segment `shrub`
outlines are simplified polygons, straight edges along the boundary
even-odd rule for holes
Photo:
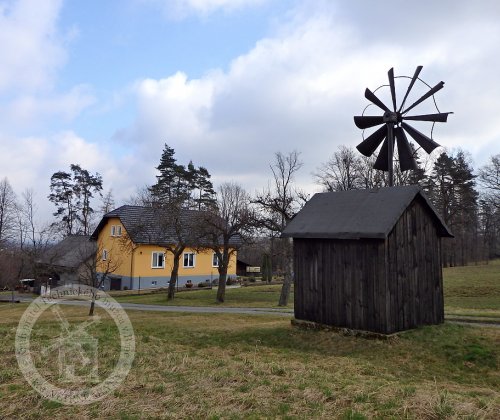
[[[200,282],[198,285],[199,288],[202,288],[207,287],[207,284],[204,282]]]
[[[125,291],[130,289],[126,286],[124,286],[123,290]]]

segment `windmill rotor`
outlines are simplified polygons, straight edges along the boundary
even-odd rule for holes
[[[365,97],[372,104],[383,111],[383,115],[366,115],[354,116],[355,125],[363,130],[383,125],[357,145],[358,151],[365,156],[370,157],[375,151],[382,144],[373,168],[389,172],[389,185],[393,185],[393,164],[394,148],[397,147],[399,158],[399,163],[401,171],[413,170],[418,168],[407,135],[413,139],[419,146],[429,154],[440,145],[431,138],[427,136],[408,124],[409,121],[433,122],[433,127],[436,122],[444,123],[452,112],[440,112],[438,108],[436,113],[411,115],[406,115],[412,110],[425,101],[430,98],[444,87],[444,82],[440,82],[432,87],[418,78],[423,66],[417,66],[413,77],[401,76],[394,76],[393,67],[388,72],[388,77],[392,109],[382,102],[374,92],[367,88],[365,92]],[[430,89],[410,105],[406,106],[407,100],[417,80],[425,84]],[[395,79],[399,77],[407,77],[410,81],[402,101],[398,106],[395,84]]]

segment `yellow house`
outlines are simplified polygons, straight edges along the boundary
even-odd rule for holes
[[[97,274],[106,274],[107,278],[104,283],[104,290],[119,290],[128,289],[133,290],[151,288],[167,287],[169,281],[173,263],[173,254],[167,249],[176,243],[175,228],[162,224],[165,219],[160,218],[157,210],[148,207],[124,205],[106,214],[102,219],[92,235],[93,240],[97,240],[99,256],[97,266]],[[179,262],[178,285],[183,286],[190,280],[195,286],[201,282],[217,280],[219,275],[217,255],[210,249],[197,247],[185,247]],[[182,222],[187,228],[201,218],[201,212],[194,210],[184,210],[181,215]],[[236,276],[236,251],[233,247],[227,277]]]

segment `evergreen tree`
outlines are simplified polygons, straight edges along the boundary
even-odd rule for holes
[[[75,233],[76,215],[77,210],[74,201],[74,192],[71,174],[63,171],[57,171],[51,177],[50,188],[51,192],[47,199],[56,205],[56,210],[53,214],[56,218],[60,218],[66,235],[70,235]]]
[[[214,202],[214,194],[213,187],[209,179],[210,175],[206,169],[201,167],[197,169],[191,160],[186,167],[177,163],[174,149],[165,144],[157,170],[161,173],[157,177],[157,183],[148,188],[153,200],[153,205],[163,212],[160,224],[166,232],[175,232],[176,239],[175,243],[166,245],[165,250],[172,254],[173,260],[172,268],[169,282],[168,295],[169,300],[174,298],[175,286],[178,276],[180,259],[186,247],[191,246],[195,247],[200,244],[195,243],[194,234],[186,224],[184,212],[189,209],[206,209],[205,203],[210,199]]]
[[[163,205],[169,204],[174,202],[184,202],[189,198],[185,193],[187,181],[187,175],[185,167],[183,165],[179,165],[174,157],[175,153],[174,149],[165,144],[160,161],[160,163],[156,168],[160,173],[157,177],[157,183],[150,187],[150,192],[155,200],[156,204]]]
[[[81,224],[81,233],[85,235],[90,235],[91,231],[91,223],[94,210],[91,206],[91,199],[94,198],[94,194],[97,193],[101,195],[102,188],[102,177],[98,172],[94,175],[90,174],[89,171],[82,168],[78,165],[72,164],[70,168],[73,173],[73,185],[74,195],[76,199],[77,216]]]
[[[102,178],[98,173],[92,174],[77,164],[70,165],[71,173],[60,171],[54,173],[51,178],[49,200],[55,204],[57,209],[53,215],[60,219],[66,235],[78,233],[86,235],[90,234],[91,228],[92,217],[94,210],[91,206],[91,201],[95,193],[101,194],[102,188]]]
[[[440,155],[434,164],[433,170],[425,179],[424,187],[429,197],[445,222],[454,234],[455,240],[443,240],[443,265],[464,265],[472,261],[477,261],[480,257],[477,245],[478,241],[478,210],[477,203],[478,195],[475,189],[475,177],[473,173],[473,169],[464,152],[458,151],[455,156],[449,155],[445,152]]]

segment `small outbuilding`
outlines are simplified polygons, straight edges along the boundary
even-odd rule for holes
[[[294,245],[295,309],[295,318],[331,326],[388,334],[417,327],[421,325],[438,324],[444,322],[444,313],[441,250],[441,237],[454,237],[424,194],[418,186],[400,186],[366,190],[356,190],[315,194],[284,230],[283,237],[292,237]]]

